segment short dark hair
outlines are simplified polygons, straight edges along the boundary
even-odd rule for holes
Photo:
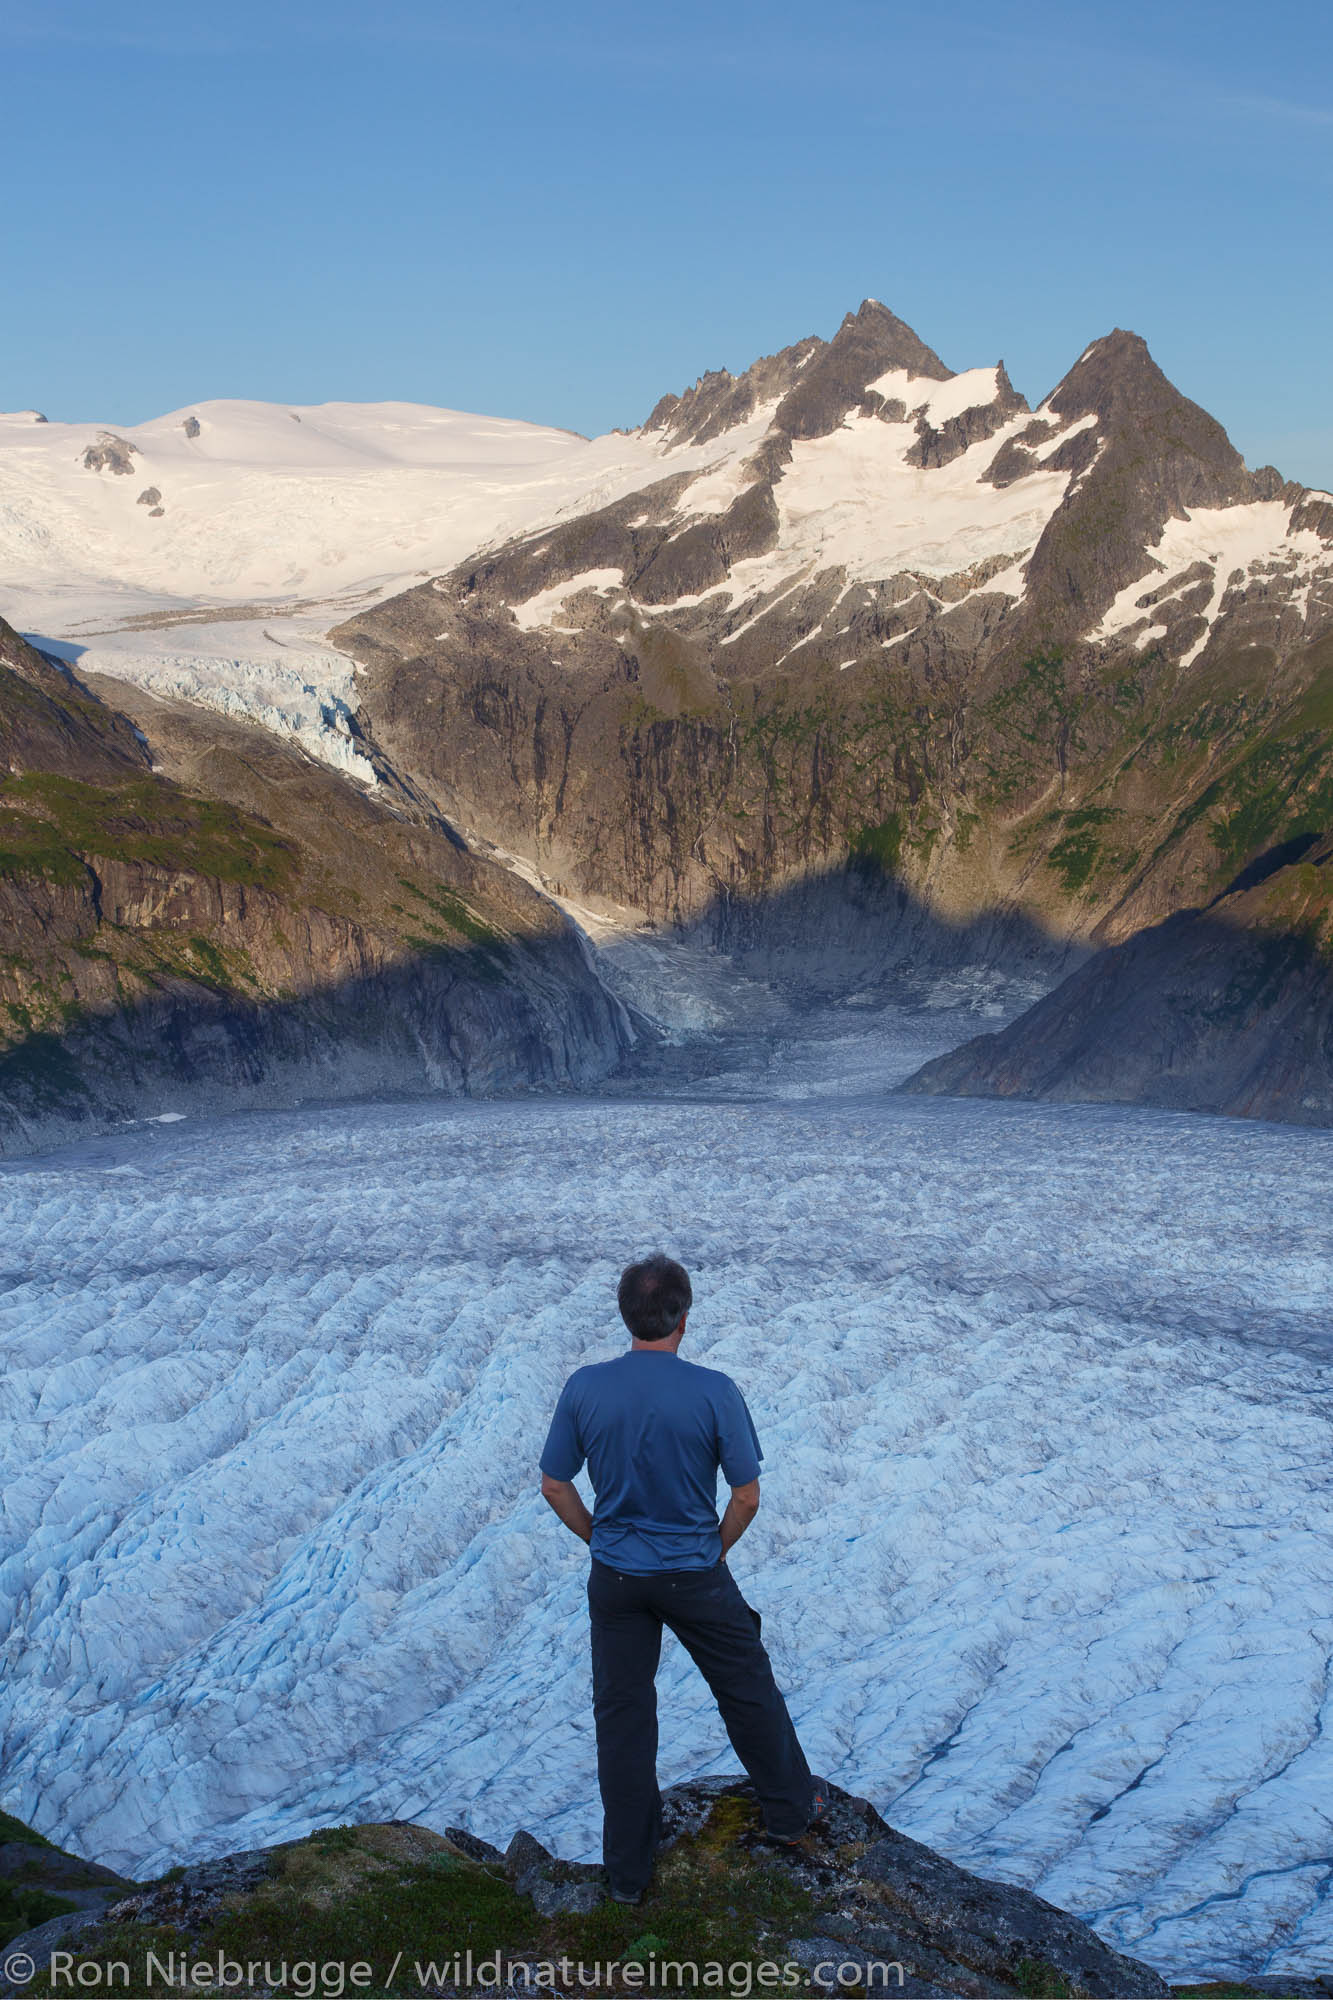
[[[657,1341],[669,1338],[692,1303],[692,1290],[689,1276],[681,1265],[660,1252],[625,1268],[620,1279],[617,1296],[620,1313],[632,1336],[643,1341]]]

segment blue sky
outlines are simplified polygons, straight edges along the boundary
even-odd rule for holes
[[[415,0],[225,0],[7,0],[0,22],[5,114],[0,406],[129,424],[208,395],[296,401],[412,399],[596,430],[639,422],[661,392],[835,325],[866,294],[884,299],[957,369],[1003,359],[1034,403],[1096,335],[1118,324],[1142,332],[1172,380],[1221,419],[1246,457],[1312,484],[1333,485],[1333,29],[1326,0],[1033,5],[753,0],[423,6]]]

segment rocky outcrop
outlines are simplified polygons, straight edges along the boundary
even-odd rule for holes
[[[871,1990],[871,1965],[888,1962],[902,1966],[903,1993],[997,1995],[1031,1991],[1036,1984],[1086,1995],[1149,1996],[1169,1991],[1156,1972],[1106,1946],[1087,1926],[1027,1890],[979,1878],[890,1827],[869,1802],[830,1784],[825,1818],[800,1846],[789,1851],[765,1841],[750,1784],[734,1777],[680,1784],[664,1794],[665,1850],[686,1839],[746,1854],[767,1854],[814,1905],[800,1935],[786,1940],[788,1955],[808,1969],[814,1990],[837,1991],[839,1965],[860,1969],[860,1984]]]
[[[946,419],[936,428],[924,414],[916,419],[917,441],[905,455],[906,462],[924,470],[938,469],[958,458],[975,444],[993,437],[1018,412],[1029,409],[1026,400],[1014,390],[1001,361],[996,368],[994,396],[973,405]]]
[[[87,447],[83,455],[83,464],[87,469],[97,472],[108,471],[117,475],[129,475],[134,471],[133,456],[140,450],[137,445],[110,432],[102,431],[94,442]]]
[[[409,1090],[465,1094],[585,1082],[614,1064],[633,1035],[624,1011],[601,987],[568,920],[518,879],[469,851],[447,826],[397,795],[396,808],[258,730],[108,683],[100,696],[2,628],[0,635],[0,857],[0,1150],[22,1150],[129,1116]]]
[[[1180,913],[1097,955],[1001,1033],[982,1036],[929,1063],[902,1086],[905,1091],[1068,1101],[1127,1102],[1333,1126],[1333,837],[1302,836],[1245,871],[1233,888],[1207,909]]]
[[[60,1848],[8,1814],[0,1813],[0,1951],[14,1938],[26,1938],[35,1955],[96,1924],[110,1906],[137,1886],[113,1871]],[[0,1991],[8,1984],[0,1967]]]
[[[731,1990],[886,1991],[922,1996],[1084,1995],[1148,1999],[1170,1991],[1153,1969],[1110,1949],[1084,1924],[1024,1889],[979,1878],[889,1827],[869,1803],[832,1786],[822,1828],[791,1850],[766,1840],[748,1781],[720,1777],[673,1786],[663,1795],[664,1833],[653,1881],[638,1908],[608,1905],[600,1868],[560,1861],[529,1833],[517,1832],[504,1853],[459,1828],[438,1833],[401,1823],[327,1829],[295,1842],[177,1869],[158,1883],[134,1887],[66,1942],[74,1981],[112,1955],[142,1963],[149,1940],[161,1964],[168,1950],[201,1964],[220,1953],[236,1965],[242,1992],[248,1960],[309,1957],[349,1963],[382,1952],[372,1969],[391,1991],[472,1992],[509,1984],[511,1965],[529,1966],[528,1983],[563,1990],[708,1990],[721,1982],[702,1968],[715,1965]],[[11,1939],[7,1958],[46,1951],[54,1940],[34,1932]],[[578,1962],[604,1969],[596,1981],[578,1974]]]

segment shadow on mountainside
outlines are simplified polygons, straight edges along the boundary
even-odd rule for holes
[[[938,972],[980,965],[997,974],[1052,982],[1087,956],[1087,946],[1046,929],[1027,912],[1010,903],[955,917],[934,908],[873,854],[852,854],[844,864],[825,866],[756,895],[719,893],[681,933],[725,952],[746,976],[774,980],[812,998],[832,998],[869,984],[890,997],[911,997]]]
[[[115,706],[0,624],[0,1151],[27,1150],[132,1116],[402,1091],[460,1094],[585,1082],[611,1067],[635,1034],[623,1007],[600,985],[574,926],[528,886],[467,848],[439,821],[387,803],[260,729],[125,688]]]
[[[113,988],[65,1010],[59,1025],[32,1027],[0,1055],[0,1152],[30,1150],[135,1117],[288,1106],[298,1102],[409,1095],[461,1096],[596,1085],[608,1073],[650,1081],[662,1039],[656,994],[617,976],[611,953],[598,953],[599,979],[571,926],[544,936],[505,935],[474,922],[477,936],[430,943],[372,969],[348,970],[347,941],[330,933],[322,949],[343,962],[337,974],[310,975],[321,955],[318,930],[300,959],[308,974],[302,991],[281,997],[248,989],[238,971],[245,941],[263,962],[263,940],[293,920],[253,890],[234,913],[229,945],[214,944],[200,907],[200,885],[165,929],[162,902],[180,883],[166,868],[135,863],[131,896],[121,887],[119,935],[81,949],[123,957],[149,939],[156,954],[152,982],[131,999]],[[863,1006],[928,1007],[942,974],[976,972],[978,1001],[1014,979],[1026,996],[1054,979],[1082,949],[1043,932],[1019,912],[995,912],[952,924],[871,863],[855,862],[762,897],[722,901],[683,931],[652,934],[650,949],[691,981],[711,954],[722,954],[743,1011],[729,1024],[761,1036],[770,1024],[769,991],[787,1018],[852,997]],[[110,917],[109,868],[84,856],[85,876],[65,892]],[[0,876],[0,909],[21,885]],[[223,894],[214,917],[230,914]]]
[[[286,1000],[251,999],[221,976],[211,981],[206,953],[194,947],[195,962],[128,1005],[84,1009],[61,1031],[35,1030],[0,1053],[0,1154],[33,1151],[125,1121],[173,1112],[192,1114],[396,1095],[483,1096],[523,1090],[587,1086],[615,1064],[631,1040],[625,1012],[591,976],[576,942],[571,938],[437,948],[360,976],[343,977]]]
[[[1207,909],[1180,912],[1093,957],[1004,1030],[977,1038],[927,1064],[900,1087],[909,1092],[1089,1102],[1116,1102],[1333,1126],[1333,836],[1290,840],[1249,864]]]
[[[98,678],[87,685],[0,626],[0,744],[7,768],[0,795],[0,1151],[28,1150],[133,1117],[403,1094],[484,1094],[533,1087],[585,1087],[655,1040],[649,1025],[630,1018],[644,998],[598,972],[586,941],[553,905],[402,792],[367,791],[256,726]],[[874,849],[761,895],[718,897],[691,926],[660,938],[690,970],[716,951],[749,989],[779,989],[788,1008],[849,996],[911,1004],[943,967],[1010,965],[1028,981],[1024,997],[1068,967],[1069,948],[1014,911],[956,923],[934,913],[895,877],[889,858]]]

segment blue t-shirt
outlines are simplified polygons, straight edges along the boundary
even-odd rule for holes
[[[590,1553],[606,1565],[631,1573],[711,1568],[721,1557],[716,1487],[719,1466],[732,1487],[756,1480],[763,1453],[742,1393],[727,1374],[686,1361],[670,1350],[630,1349],[615,1359],[578,1368],[562,1388],[540,1461],[541,1472],[554,1479],[573,1480],[586,1460],[596,1496]]]

